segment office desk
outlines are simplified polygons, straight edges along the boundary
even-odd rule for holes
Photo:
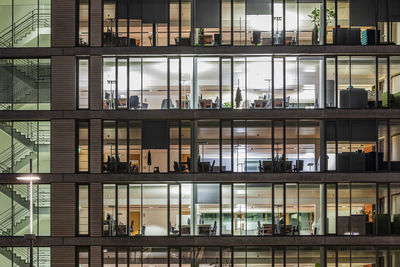
[[[205,235],[209,236],[211,233],[211,225],[209,224],[199,224],[198,227],[198,231],[199,235]]]
[[[270,102],[272,101],[266,100],[254,100],[254,108],[257,109],[261,109],[266,108],[270,106]]]
[[[211,109],[212,107],[212,99],[203,99],[199,100],[199,101],[201,109]]]
[[[199,162],[198,168],[198,172],[205,173],[205,172],[209,172],[210,170],[210,162]]]
[[[181,225],[181,235],[190,235],[190,225]]]

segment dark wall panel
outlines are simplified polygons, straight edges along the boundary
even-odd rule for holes
[[[271,9],[271,0],[247,0],[247,7],[246,11],[248,15],[270,15],[272,14]]]
[[[142,124],[142,149],[167,149],[168,147],[168,141],[169,137],[168,130],[168,125],[167,121],[143,121]]]
[[[377,23],[375,23],[376,17],[376,0],[351,0],[350,3],[350,13],[351,26],[373,26]]]
[[[195,27],[198,28],[213,28],[220,27],[220,0],[197,0],[196,2],[196,6]]]

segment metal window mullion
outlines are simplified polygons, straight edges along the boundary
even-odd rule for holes
[[[179,69],[178,71],[179,75],[178,82],[179,80],[178,91],[179,89],[178,96],[179,94],[178,105],[179,105],[178,109],[182,109],[182,62],[181,62],[182,60],[180,56],[179,55],[178,61],[179,59]],[[179,38],[181,39],[181,35]]]
[[[335,235],[338,235],[338,203],[339,205],[338,200],[338,191],[339,193],[338,187],[338,183],[335,183]]]
[[[222,130],[223,126],[223,122],[221,119],[219,122],[219,172],[222,172],[222,168],[223,152],[222,154],[223,146],[223,135]]]
[[[181,236],[181,232],[182,218],[182,214],[181,216],[182,212],[182,184],[180,183],[178,184],[179,196],[178,202],[179,208],[178,206],[179,212],[179,229],[178,227],[179,232],[179,236]]]
[[[219,59],[219,102],[217,103],[218,105],[218,109],[222,109],[222,74],[223,76],[222,69],[223,59],[221,56]],[[222,38],[221,36],[220,38]]]
[[[275,58],[273,55],[271,58],[271,76],[272,80],[271,87],[271,98],[272,100],[271,109],[275,109],[274,98],[275,92],[275,76],[274,78],[275,72]]]
[[[40,97],[39,90],[40,89],[39,86],[40,74],[39,76],[40,66],[40,59],[36,59],[37,67],[37,76],[36,87],[37,93],[36,91],[37,96],[36,103],[36,109],[39,110],[39,102],[40,104],[39,97]]]
[[[171,216],[170,212],[171,206],[170,196],[171,198],[170,192],[171,188],[171,184],[167,184],[167,221],[168,219],[167,228],[167,236],[169,236],[171,235],[171,231],[170,231],[172,228],[170,217]],[[169,253],[168,254],[169,256]]]
[[[222,192],[223,184],[220,184],[219,187],[219,215],[220,213],[219,220],[219,228],[218,226],[219,235],[222,236]],[[222,258],[220,254],[220,259]],[[222,266],[222,265],[223,264],[219,265]],[[217,234],[216,232],[215,234]]]
[[[299,110],[300,106],[300,102],[299,104],[300,101],[299,98],[300,100],[299,94],[300,96],[300,70],[299,72],[300,66],[300,58],[298,57],[296,57],[296,62],[297,60],[296,66],[296,70],[297,76],[296,80],[297,84],[297,94],[296,105]]]
[[[271,204],[272,202],[272,228],[273,230],[272,235],[275,235],[276,231],[275,218],[275,185],[273,182],[271,186],[272,188],[271,196],[272,198]]]
[[[248,152],[247,154],[248,150],[247,134],[247,120],[244,120],[245,136],[245,141],[244,139],[245,147],[245,171],[246,173],[248,168],[247,164]],[[247,184],[246,187],[247,189]],[[247,195],[246,196],[247,198]]]
[[[230,120],[230,124],[231,136],[230,149],[231,147],[231,172],[234,172],[234,127],[233,120]]]
[[[143,57],[140,57],[141,67],[141,87],[140,91],[141,95],[140,104],[141,102],[140,109],[143,109],[143,107],[142,107],[144,102],[143,97],[143,75],[144,77],[143,72]]]
[[[115,71],[116,75],[115,78],[116,76],[115,83],[115,91],[114,98],[115,96],[114,102],[114,106],[115,104],[114,110],[118,110],[119,109],[118,106],[118,77],[119,71],[118,66],[119,62],[119,58],[116,57],[115,60]]]
[[[119,189],[119,184],[116,184],[114,195],[115,199],[115,205],[116,203],[115,207],[116,213],[115,212],[116,221],[116,225],[120,224],[119,223],[119,215],[118,217],[119,209],[119,203],[118,199],[119,195],[118,193]],[[118,231],[119,230],[115,229],[116,233],[115,231],[115,236],[118,236]],[[113,236],[113,232],[112,230],[112,235],[110,236]],[[112,225],[111,230],[113,227]]]
[[[378,79],[379,71],[379,57],[376,56],[375,59],[375,92],[378,92],[379,90],[379,83]],[[378,108],[378,106],[379,96],[378,98],[379,93],[376,93],[375,96],[375,108]],[[376,32],[377,34],[377,31]]]
[[[283,65],[283,99],[282,104],[283,102],[283,107],[281,108],[286,109],[286,57],[284,57],[282,58],[283,62],[282,61]]]
[[[126,58],[127,64],[127,95],[126,106],[127,104],[126,110],[129,110],[130,108],[130,58],[128,57]],[[128,37],[128,41],[130,44],[130,40]],[[128,21],[128,27],[129,25],[129,19]],[[128,128],[129,126],[129,121],[128,123]],[[128,34],[129,36],[129,32],[128,30]],[[90,70],[90,66],[89,64],[89,68]],[[128,46],[130,45],[129,43]]]
[[[334,88],[335,100],[335,108],[339,108],[338,101],[338,57],[336,56],[334,57],[335,63],[335,84]],[[335,30],[333,31],[336,31],[336,27]],[[336,22],[336,19],[335,20]]]
[[[170,95],[171,86],[170,85],[171,82],[169,81],[171,80],[170,77],[171,73],[170,68],[170,62],[171,58],[168,57],[167,60],[167,100],[168,98],[167,105],[167,109],[170,109],[171,108],[170,105],[171,100]]]

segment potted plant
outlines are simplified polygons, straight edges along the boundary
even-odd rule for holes
[[[312,33],[312,43],[313,45],[317,45],[318,43],[319,34],[321,22],[320,10],[319,8],[315,8],[308,17],[312,20],[311,21],[314,25],[314,27]],[[326,25],[331,24],[334,20],[336,15],[334,11],[328,8],[326,10]]]

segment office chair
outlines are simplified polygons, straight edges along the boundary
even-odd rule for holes
[[[216,235],[217,227],[217,223],[215,220],[213,226],[211,230],[211,235]]]
[[[210,168],[210,172],[213,172],[214,167],[215,163],[215,160],[213,160],[213,162]]]
[[[261,41],[261,31],[253,31],[253,37],[252,44],[256,45],[257,46]]]
[[[129,109],[139,109],[140,102],[139,101],[139,97],[136,95],[132,96],[130,96],[129,101]]]
[[[161,106],[161,109],[168,109],[168,101],[169,103],[169,108],[174,108],[174,106],[171,99],[163,99]]]

